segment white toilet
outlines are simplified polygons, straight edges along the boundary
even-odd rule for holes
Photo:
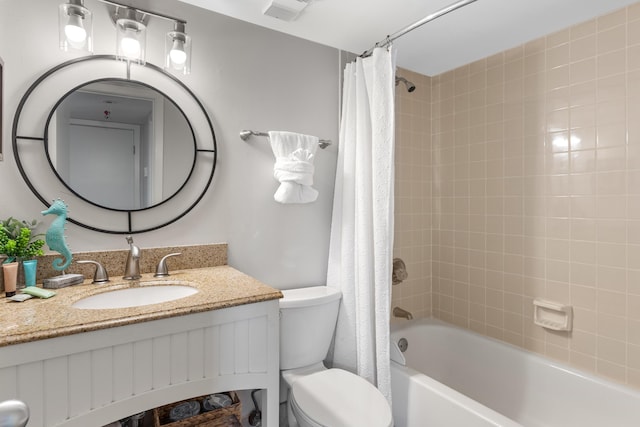
[[[393,427],[391,410],[385,397],[368,381],[352,373],[339,369],[327,369],[323,363],[331,343],[336,323],[341,296],[340,291],[324,286],[319,286],[282,291],[284,296],[280,301],[280,367],[282,378],[288,389],[287,398],[287,413],[290,427],[361,427]]]

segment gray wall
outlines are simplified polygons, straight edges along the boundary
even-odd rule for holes
[[[283,288],[324,283],[325,279],[337,145],[319,152],[316,159],[315,186],[321,194],[315,203],[306,205],[280,205],[271,198],[278,185],[272,176],[273,156],[266,138],[255,138],[246,143],[239,139],[238,132],[245,128],[264,131],[287,130],[317,135],[337,142],[340,68],[339,51],[206,11],[172,0],[159,0],[151,2],[137,2],[140,6],[188,20],[187,31],[193,38],[192,74],[180,77],[198,96],[212,118],[218,143],[218,162],[212,187],[197,207],[181,220],[160,230],[134,236],[140,247],[229,242],[229,264],[274,286]],[[11,216],[23,219],[43,218],[43,232],[52,220],[40,216],[43,206],[31,193],[19,175],[11,148],[11,123],[19,100],[36,78],[55,65],[79,55],[58,50],[58,5],[63,0],[27,0],[16,7],[14,2],[0,1],[0,55],[5,64],[3,137],[5,160],[0,163],[0,218]],[[101,234],[68,223],[67,240],[73,251],[84,251],[125,248],[124,236]],[[85,5],[94,12],[94,41],[96,54],[114,54],[115,31],[103,3],[93,0],[86,0]],[[152,18],[148,26],[147,61],[158,65],[162,63],[165,33],[173,28],[170,22]]]

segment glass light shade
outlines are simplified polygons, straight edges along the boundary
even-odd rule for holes
[[[91,12],[83,6],[81,2],[77,1],[73,3],[67,3],[59,5],[59,43],[60,49],[65,51],[74,50],[93,53],[93,36],[92,38],[93,29],[92,20],[93,16]]]
[[[146,38],[146,26],[142,23],[132,19],[122,18],[116,21],[116,55],[118,59],[123,60],[136,62],[142,65],[145,64]]]
[[[165,69],[182,72],[184,74],[190,74],[191,52],[191,37],[180,31],[176,30],[167,33],[165,44]]]

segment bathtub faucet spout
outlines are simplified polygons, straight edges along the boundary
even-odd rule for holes
[[[410,312],[399,307],[394,307],[393,310],[393,316],[396,317],[404,318],[408,320],[412,320],[413,316]]]

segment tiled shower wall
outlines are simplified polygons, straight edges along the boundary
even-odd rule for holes
[[[640,5],[636,5],[534,41],[432,78],[432,242],[432,308],[434,316],[640,388]],[[536,296],[574,306],[574,328],[572,333],[548,331],[533,324],[533,300]]]
[[[548,36],[432,78],[401,70],[397,73],[415,82],[417,90],[408,94],[401,85],[397,87],[396,214],[395,255],[405,259],[410,279],[393,288],[393,304],[411,310],[416,317],[431,315],[633,386],[640,387],[640,5],[636,5]],[[549,331],[533,324],[533,300],[538,297],[573,305],[575,326],[571,333]]]
[[[427,317],[431,315],[431,267],[432,263],[431,228],[432,179],[431,162],[431,129],[429,117],[431,116],[431,78],[399,68],[397,75],[404,77],[415,84],[416,90],[409,93],[402,83],[396,87],[396,141],[395,164],[396,168],[394,256],[400,258],[405,262],[408,279],[392,288],[392,305],[407,309],[416,317]]]

